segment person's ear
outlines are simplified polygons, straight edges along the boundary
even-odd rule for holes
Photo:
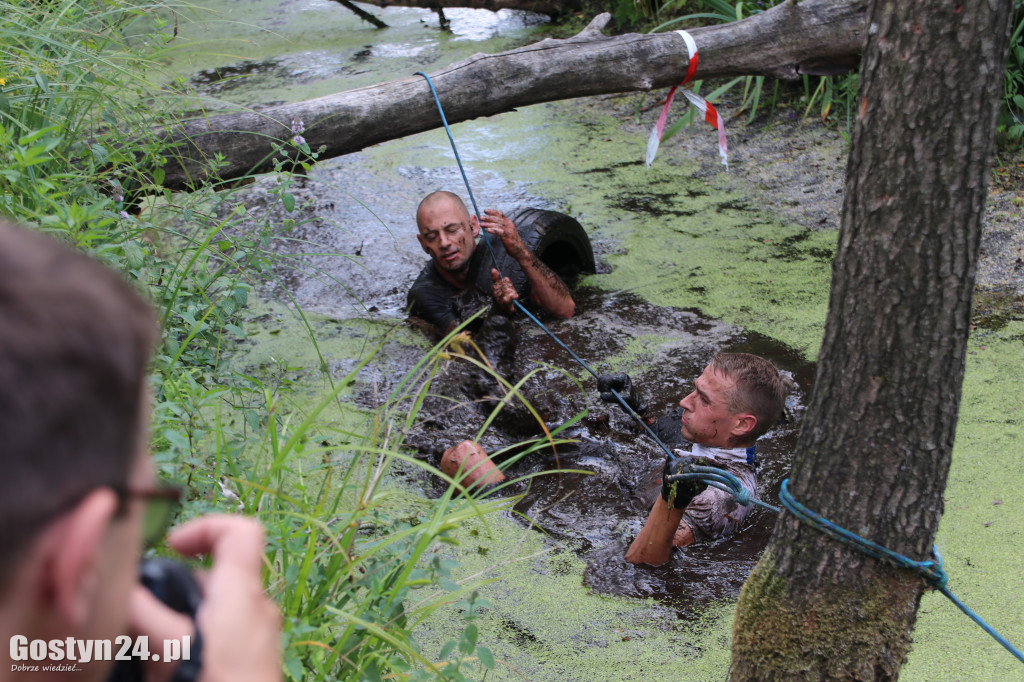
[[[474,215],[470,215],[470,222],[472,230],[472,234],[474,238],[478,237],[480,233],[480,226],[477,217]]]
[[[89,494],[51,526],[54,535],[47,544],[47,554],[43,563],[50,605],[67,623],[77,626],[89,621],[91,609],[97,608],[95,596],[101,580],[102,554],[105,548],[105,539],[118,507],[117,495],[110,488],[99,488]]]
[[[416,237],[423,251],[429,255],[432,254],[431,253],[424,241],[423,234],[417,233]]]
[[[751,414],[742,414],[737,416],[732,431],[732,435],[735,440],[742,440],[752,432],[757,425],[757,418]]]

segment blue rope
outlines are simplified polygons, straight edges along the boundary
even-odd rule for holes
[[[943,594],[1020,661],[1024,663],[1024,655],[947,589],[948,578],[937,549],[933,547],[934,560],[918,562],[857,535],[825,519],[795,500],[788,491],[788,478],[782,482],[779,498],[784,507],[798,518],[835,539],[872,557],[913,571],[921,575],[929,586]],[[681,473],[665,477],[668,482],[692,479],[704,481],[710,486],[731,494],[738,503],[745,506],[752,503],[779,514],[781,509],[755,498],[735,476],[721,469],[692,464],[688,458],[684,458]],[[480,213],[439,98],[431,79],[425,72],[415,72],[426,79],[434,98],[478,221]],[[666,454],[671,468],[680,457],[674,454],[615,389],[609,390],[623,408],[647,433]],[[596,372],[518,301],[514,300],[514,305],[546,333],[594,378],[599,378]],[[481,231],[493,262],[497,267],[497,260],[486,229]]]
[[[943,587],[938,590],[955,604],[963,613],[969,617],[986,632],[991,636],[1007,650],[1020,661],[1024,664],[1024,655],[1000,634],[989,625],[972,610],[958,598],[946,587]]]
[[[937,548],[933,547],[934,560],[916,561],[856,534],[829,521],[793,498],[788,488],[789,478],[782,482],[779,498],[783,506],[797,518],[834,539],[878,560],[919,573],[930,587],[940,592],[953,602],[956,606],[1019,660],[1024,663],[1024,655],[954,595],[947,587],[948,576],[944,569],[941,556]]]
[[[421,75],[426,79],[437,106],[444,128],[450,141],[451,146],[476,216],[479,222],[481,218],[481,214],[472,191],[452,134],[437,92],[433,83],[429,75],[419,70],[415,75]],[[497,260],[487,232],[482,229],[484,240],[492,258],[492,262],[497,266]]]

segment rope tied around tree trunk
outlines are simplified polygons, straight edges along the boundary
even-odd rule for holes
[[[933,547],[934,560],[916,561],[856,534],[824,518],[795,499],[789,491],[789,478],[782,482],[779,498],[784,508],[803,522],[813,527],[839,542],[851,547],[873,558],[920,574],[932,589],[941,590],[948,582],[948,576],[943,568],[942,559],[937,548]]]
[[[1020,661],[1024,664],[1024,655],[950,591],[948,587],[949,578],[943,566],[942,558],[936,546],[932,547],[933,559],[924,561],[917,561],[860,536],[826,519],[796,500],[788,490],[789,478],[783,480],[778,497],[784,508],[803,522],[827,535],[835,540],[875,559],[919,574],[929,587],[941,593]]]
[[[795,500],[788,491],[789,478],[782,481],[779,497],[784,508],[800,520],[828,535],[834,539],[876,559],[918,573],[932,589],[940,592],[1020,661],[1024,664],[1024,655],[968,607],[947,588],[948,579],[938,550],[933,546],[933,560],[916,561],[875,543],[833,523]],[[781,514],[780,509],[759,499],[746,489],[734,475],[722,469],[694,464],[689,457],[673,453],[637,413],[615,389],[609,389],[618,403],[665,453],[670,461],[670,466],[681,457],[683,461],[680,473],[665,477],[668,482],[697,479],[705,482],[710,486],[731,494],[737,503],[745,506],[753,504]],[[435,101],[476,216],[480,221],[480,213],[437,92],[431,79],[425,72],[420,71],[415,74],[425,77]],[[514,305],[568,353],[579,365],[596,379],[598,374],[517,300],[513,300]],[[495,267],[497,262],[487,231],[481,231]]]

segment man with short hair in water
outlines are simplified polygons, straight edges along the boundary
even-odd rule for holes
[[[567,287],[525,244],[514,223],[500,211],[488,208],[480,221],[470,214],[460,197],[448,191],[436,191],[426,196],[419,205],[416,214],[419,244],[431,258],[409,291],[408,302],[412,315],[424,319],[442,333],[450,332],[460,322],[452,304],[457,295],[477,283],[480,271],[489,260],[487,245],[475,243],[481,228],[500,239],[491,241],[497,256],[502,249],[511,256],[525,275],[527,284],[526,290],[517,292],[508,274],[491,268],[492,294],[498,308],[505,313],[513,311],[513,301],[524,295],[555,316],[568,319],[575,313],[575,305]]]
[[[755,355],[739,353],[718,353],[694,383],[694,390],[682,399],[681,436],[694,444],[692,452],[684,456],[695,464],[720,468],[735,476],[752,495],[757,494],[753,456],[755,441],[777,423],[783,414],[785,399],[791,388],[790,380],[781,376],[770,361]],[[737,531],[753,506],[738,504],[731,494],[696,480],[679,481],[669,485],[666,477],[674,473],[667,460],[662,473],[662,489],[643,528],[629,548],[625,557],[628,562],[661,565],[670,558],[673,545],[682,547],[696,542],[724,537]],[[638,413],[643,409],[627,375],[618,374],[599,377],[598,387],[605,401],[616,402],[610,390],[615,389]]]

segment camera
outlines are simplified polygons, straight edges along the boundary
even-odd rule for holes
[[[202,596],[198,582],[187,566],[180,562],[162,557],[142,559],[139,568],[140,583],[164,604],[177,612],[190,616],[194,621]],[[202,642],[197,627],[192,642],[189,660],[180,661],[170,682],[192,682],[199,677],[202,666],[201,660]],[[142,682],[145,678],[142,662],[135,658],[117,661],[108,682]]]

